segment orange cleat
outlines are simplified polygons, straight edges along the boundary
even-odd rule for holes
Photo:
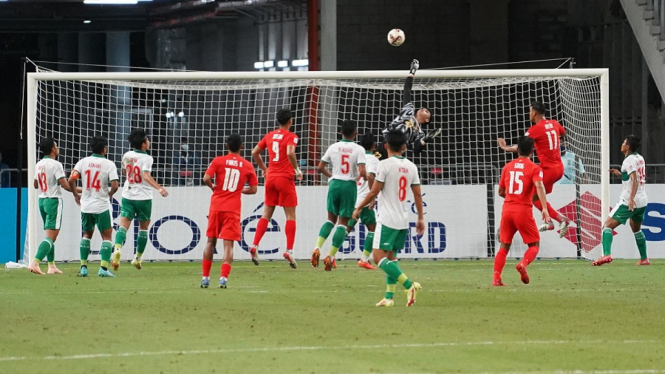
[[[373,265],[368,262],[370,261],[364,262],[366,261],[359,260],[358,262],[358,266],[362,268],[364,268],[370,270],[374,270],[377,268],[373,266]]]
[[[315,249],[312,254],[311,259],[311,265],[316,268],[317,267],[319,266],[320,253],[319,248],[315,248]]]
[[[38,263],[32,262],[31,263],[28,268],[29,271],[36,274],[43,275],[45,274],[41,271],[41,270]]]
[[[516,270],[520,273],[521,281],[525,284],[529,284],[530,279],[526,270],[526,266],[521,263],[520,263],[516,265]]]
[[[647,259],[641,260],[636,264],[638,265],[650,265],[650,262],[648,258]]]
[[[287,250],[283,255],[283,256],[288,262],[291,268],[296,269],[297,269],[297,264],[291,252]]]
[[[332,268],[335,269],[337,268],[336,260],[334,257],[332,260]]]
[[[592,266],[601,266],[608,263],[611,263],[613,260],[610,254],[606,256],[603,256],[596,261],[592,263]]]
[[[500,278],[498,279],[494,279],[492,285],[494,287],[501,286],[505,286],[505,285]]]
[[[333,267],[333,263],[334,259],[331,260],[331,258],[329,255],[325,257],[323,261],[324,263],[324,270],[327,271],[331,271]]]

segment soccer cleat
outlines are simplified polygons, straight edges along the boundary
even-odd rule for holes
[[[359,260],[358,262],[358,266],[362,268],[364,268],[370,270],[374,270],[377,268],[373,266],[373,265],[368,262],[370,261],[364,262],[366,261]]]
[[[650,265],[650,262],[648,258],[647,259],[641,260],[638,262],[637,261],[637,265]]]
[[[288,261],[291,268],[295,269],[297,268],[297,264],[290,251],[286,251],[283,255],[284,258]]]
[[[49,265],[48,269],[47,274],[62,274],[62,271],[60,270],[55,266],[51,266]]]
[[[311,265],[316,268],[319,265],[320,253],[318,246],[313,252],[311,258]]]
[[[200,288],[208,288],[210,283],[209,278],[203,278],[200,285]]]
[[[105,270],[100,267],[99,271],[98,272],[98,276],[101,277],[115,277],[115,275],[108,270]]]
[[[88,277],[88,270],[86,266],[82,266],[80,269],[79,273],[77,275],[80,277]]]
[[[567,232],[569,226],[572,220],[566,219],[560,224],[560,229],[559,234],[560,238],[564,238]]]
[[[386,298],[384,298],[375,305],[378,307],[390,307],[394,306],[394,301],[392,298],[388,299]]]
[[[121,257],[121,252],[119,248],[117,247],[116,247],[112,255],[111,265],[113,268],[113,269],[117,271],[120,265]]]
[[[324,261],[324,270],[327,271],[331,271],[333,267],[333,261],[329,255],[325,257],[323,263]]]
[[[601,266],[605,264],[611,263],[613,260],[610,254],[606,256],[603,256],[594,262],[593,261],[592,266]]]
[[[539,231],[542,232],[547,231],[554,230],[555,227],[554,227],[553,223],[543,223],[545,224],[541,224],[538,228]]]
[[[251,260],[253,264],[258,266],[259,265],[259,261],[258,250],[257,246],[252,245],[250,248],[249,252],[251,257]]]
[[[518,263],[515,268],[520,274],[521,281],[525,284],[529,284],[530,279],[529,278],[526,268],[526,266],[521,263]]]
[[[219,281],[219,288],[224,289],[228,288],[227,287],[227,278],[223,277],[221,277]]]
[[[494,287],[501,286],[505,286],[505,285],[500,278],[498,279],[494,279],[492,285]]]
[[[38,263],[32,262],[31,263],[28,267],[28,270],[33,273],[41,275],[45,275],[44,274],[41,270]]]
[[[335,269],[337,268],[336,260],[333,256],[332,261],[332,268]]]
[[[407,302],[406,306],[409,307],[415,304],[417,294],[422,288],[421,284],[417,282],[412,282],[412,286],[406,291],[407,293]]]
[[[136,269],[141,270],[142,268],[141,260],[137,259],[139,258],[134,258],[131,263]]]

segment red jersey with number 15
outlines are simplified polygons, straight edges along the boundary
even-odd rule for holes
[[[543,180],[543,173],[541,167],[532,162],[529,158],[524,158],[520,157],[508,163],[503,168],[499,185],[500,188],[505,188],[506,194],[503,210],[509,210],[506,208],[511,207],[521,209],[525,207],[531,209],[532,205],[532,198],[535,192],[535,182]]]
[[[536,153],[542,167],[545,168],[553,168],[562,165],[560,149],[560,137],[565,134],[565,128],[555,120],[551,119],[543,119],[536,124],[529,128],[525,135],[533,139]]]
[[[251,186],[259,185],[253,165],[242,157],[236,154],[228,154],[224,156],[218,156],[212,161],[205,174],[213,178],[215,182],[215,186],[210,205],[210,212],[231,212],[241,215],[241,192],[247,182]]]
[[[260,148],[268,150],[269,159],[268,162],[268,177],[279,176],[291,177],[295,176],[295,171],[293,167],[290,163],[287,157],[287,146],[297,146],[298,138],[295,134],[287,130],[277,129],[266,134],[262,140],[257,144]]]

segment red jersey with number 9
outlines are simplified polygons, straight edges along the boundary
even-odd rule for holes
[[[561,167],[562,163],[560,149],[560,137],[565,134],[565,128],[555,120],[551,119],[543,119],[536,124],[529,128],[525,135],[533,139],[537,157],[540,163],[543,168],[552,168]]]
[[[509,207],[520,209],[527,208],[531,209],[532,205],[532,198],[535,192],[535,182],[543,180],[543,173],[541,167],[532,162],[529,158],[520,157],[508,163],[503,168],[499,185],[500,188],[505,188],[506,194],[503,210],[508,210]]]
[[[269,157],[268,164],[268,177],[279,176],[291,177],[295,176],[295,171],[287,157],[287,146],[297,146],[298,138],[295,134],[287,130],[277,129],[266,134],[262,140],[257,144],[260,148],[268,150]]]
[[[229,154],[217,157],[212,161],[205,174],[213,178],[215,183],[215,186],[210,205],[210,212],[230,212],[241,215],[241,193],[246,183],[250,186],[254,186],[258,185],[256,174],[252,164],[237,154]]]

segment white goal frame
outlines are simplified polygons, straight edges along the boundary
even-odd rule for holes
[[[27,74],[27,150],[28,190],[27,249],[31,255],[36,252],[36,246],[38,242],[36,237],[37,217],[35,206],[36,192],[32,185],[31,179],[35,172],[37,150],[36,145],[38,86],[39,81],[71,80],[84,81],[161,81],[228,80],[261,79],[266,80],[276,79],[281,80],[324,79],[403,79],[406,75],[405,71],[318,71],[296,72],[95,72],[66,73],[60,72],[39,72]],[[430,78],[499,78],[522,77],[600,77],[600,93],[601,179],[601,221],[609,210],[610,193],[609,188],[610,174],[604,171],[609,170],[609,120],[609,69],[528,69],[524,70],[419,70],[415,79]]]

